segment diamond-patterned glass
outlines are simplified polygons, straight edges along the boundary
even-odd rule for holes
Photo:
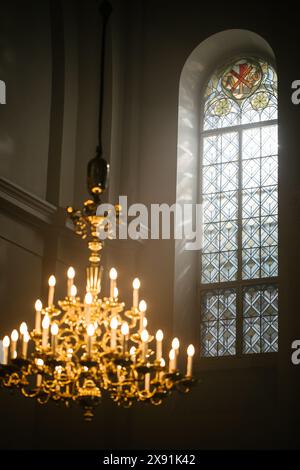
[[[236,291],[233,289],[228,289],[224,290],[217,290],[209,291],[203,295],[202,302],[201,346],[201,350],[202,356],[208,357],[213,356],[234,355],[236,351]]]
[[[247,287],[243,288],[243,353],[255,353],[276,352],[278,349],[278,290],[277,285],[262,285]]]

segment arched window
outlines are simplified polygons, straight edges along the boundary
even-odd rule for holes
[[[203,208],[203,247],[201,253],[201,355],[207,357],[254,353],[276,352],[278,345],[278,298],[277,279],[278,271],[277,210],[277,77],[274,68],[264,60],[252,57],[242,57],[224,65],[211,76],[204,94],[204,110],[202,142],[201,188]]]

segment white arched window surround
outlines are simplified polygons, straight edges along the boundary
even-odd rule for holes
[[[190,55],[183,68],[180,80],[179,95],[177,172],[177,190],[176,199],[178,203],[193,202],[199,202],[200,161],[199,156],[201,152],[200,148],[203,110],[199,105],[203,103],[202,96],[208,80],[216,68],[232,57],[256,57],[263,58],[272,65],[275,61],[274,54],[267,42],[260,36],[255,33],[244,30],[228,30],[214,35],[202,42]],[[174,319],[175,329],[180,328],[186,331],[189,336],[194,336],[194,340],[200,349],[200,325],[199,252],[188,252],[184,250],[184,242],[177,241],[175,247],[174,309]]]

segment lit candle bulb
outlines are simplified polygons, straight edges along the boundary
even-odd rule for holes
[[[115,301],[118,297],[119,291],[118,293],[118,288],[116,287],[114,287],[114,293],[113,296]]]
[[[162,358],[161,357],[160,363],[160,367],[163,368],[164,368],[166,364],[165,365],[165,360]],[[163,369],[162,371],[159,372],[159,379],[162,380],[165,373]]]
[[[48,315],[45,315],[42,322],[42,348],[45,349],[47,348],[48,344],[48,336],[50,323],[50,319]]]
[[[49,290],[48,293],[48,307],[49,307],[53,306],[54,296],[54,291],[56,283],[56,280],[54,275],[51,275],[48,281]]]
[[[144,329],[141,334],[142,348],[142,359],[145,360],[148,350],[148,345],[149,335],[147,330],[145,329]]]
[[[39,372],[37,375],[36,384],[37,387],[40,387],[42,383],[42,376]],[[39,358],[36,361],[36,363],[39,369],[43,367],[44,363],[43,359]]]
[[[117,317],[113,317],[111,320],[110,325],[111,330],[111,334],[110,345],[111,349],[115,349],[117,344],[116,337],[116,331],[118,327],[118,321]]]
[[[110,297],[113,298],[114,296],[114,289],[116,286],[117,272],[115,268],[111,268],[109,273],[110,281]]]
[[[75,301],[76,299],[77,292],[77,288],[73,283],[72,287],[71,285],[70,294],[72,301]]]
[[[156,334],[156,360],[159,362],[162,356],[162,346],[163,334],[162,330],[158,330]]]
[[[145,388],[146,392],[150,392],[150,373],[146,373],[145,376]]]
[[[133,345],[130,349],[129,353],[132,361],[134,364],[136,361],[136,349]]]
[[[175,350],[173,349],[171,349],[169,353],[169,373],[174,372],[175,368],[175,363],[174,365],[175,359]]]
[[[35,303],[35,313],[36,311],[35,320],[35,328],[36,332],[41,333],[41,317],[42,303],[38,298],[37,301]]]
[[[177,358],[179,353],[179,349],[180,343],[178,338],[176,337],[175,337],[172,342],[172,348],[175,352],[174,365],[174,369],[176,369],[177,365]]]
[[[72,266],[68,268],[67,275],[68,280],[67,283],[67,294],[70,298],[71,294],[71,289],[73,285],[75,275],[75,271],[73,267]]]
[[[138,278],[135,278],[132,285],[133,287],[133,309],[138,308],[139,297],[140,281]]]
[[[190,344],[187,349],[187,371],[186,375],[189,377],[193,376],[192,375],[192,365],[193,357],[195,353],[195,349],[193,345],[191,344]]]
[[[51,342],[52,352],[54,356],[56,353],[57,340],[57,336],[59,329],[57,323],[53,323],[51,326]]]
[[[17,330],[15,329],[14,329],[11,334],[11,358],[14,359],[17,357],[17,343],[19,335]]]
[[[6,365],[8,364],[8,353],[10,344],[10,340],[8,336],[6,335],[3,339],[3,364]]]
[[[28,334],[28,331],[27,326],[25,322],[22,322],[19,329],[20,333],[21,346],[22,350],[22,356],[24,356],[23,351],[25,346],[26,350],[27,349],[25,345],[24,344],[24,340],[25,334]]]
[[[143,300],[141,300],[139,304],[140,320],[140,334],[143,331],[144,327],[144,321],[145,313],[147,309],[147,305],[145,301]]]
[[[127,350],[127,344],[129,331],[129,327],[127,322],[124,322],[121,327],[121,333],[123,336],[123,352],[124,354]]]
[[[27,357],[28,347],[28,343],[30,339],[30,335],[29,335],[28,331],[26,331],[23,336],[22,349],[22,356],[25,360]]]
[[[93,324],[89,324],[87,328],[88,341],[87,344],[87,353],[90,358],[92,354],[92,347],[93,337],[95,333],[95,329]]]
[[[90,322],[90,307],[92,303],[93,299],[92,294],[89,292],[87,292],[85,296],[85,312],[86,324],[89,324]]]
[[[24,322],[22,322],[19,329],[20,333],[22,336],[28,331],[27,324]]]

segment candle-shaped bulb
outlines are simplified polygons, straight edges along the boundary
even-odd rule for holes
[[[37,299],[35,303],[35,309],[38,313],[39,312],[42,310],[42,303],[40,299]]]
[[[141,300],[139,304],[139,311],[141,312],[145,312],[147,309],[147,305],[145,301],[143,300]]]
[[[88,339],[87,346],[87,352],[88,356],[91,356],[92,354],[92,347],[93,337],[95,333],[95,328],[93,324],[92,323],[88,325],[87,330]]]
[[[23,339],[25,343],[28,343],[30,339],[30,336],[27,330],[24,334],[24,335]]]
[[[163,367],[165,367],[166,363],[165,365],[165,361],[162,357],[160,361],[160,366]]]
[[[117,286],[116,287],[117,272],[115,268],[111,268],[110,273],[109,271],[110,283],[110,298],[116,298],[118,295],[117,291],[115,290]]]
[[[45,349],[48,347],[48,335],[50,323],[50,319],[48,315],[46,314],[43,319],[42,324],[42,330],[43,328],[42,337],[42,348]]]
[[[162,354],[162,341],[164,337],[162,330],[157,330],[155,337],[156,339],[156,360],[159,361],[160,361]]]
[[[92,337],[95,333],[95,328],[93,324],[89,324],[87,328],[87,333],[89,337]]]
[[[117,278],[117,272],[115,268],[111,268],[109,274],[110,279],[112,280],[116,280]]]
[[[129,354],[132,356],[134,356],[136,352],[136,350],[135,346],[132,346],[130,349]]]
[[[110,325],[111,329],[116,330],[118,327],[118,321],[117,317],[113,317],[110,322]]]
[[[148,332],[146,329],[143,329],[141,333],[142,349],[142,360],[145,361],[147,356],[148,348],[149,333]]]
[[[42,302],[39,300],[41,299],[37,299],[35,303],[35,313],[36,311],[35,318],[35,330],[39,333],[40,333],[41,327],[41,318]]]
[[[156,360],[159,361],[161,360],[162,354],[162,346],[163,334],[162,330],[158,330],[156,333]]]
[[[148,323],[148,321],[146,317],[144,317],[143,320],[143,329],[145,329],[147,327]]]
[[[71,267],[73,266],[69,267],[67,272],[67,276],[69,280],[73,280],[75,276],[75,271],[73,267]]]
[[[54,287],[56,284],[56,279],[54,275],[51,275],[49,278],[48,283],[49,287]]]
[[[113,294],[114,298],[118,298],[118,289],[119,288],[115,287],[114,288]]]
[[[42,376],[39,372],[37,375],[36,384],[37,387],[41,387],[42,383]],[[39,358],[36,360],[36,364],[40,369],[44,364],[44,363],[43,359]]]
[[[121,327],[121,332],[123,336],[127,336],[129,333],[129,327],[127,322],[124,322]]]
[[[156,333],[156,340],[161,342],[162,341],[164,336],[163,337],[163,332],[162,330],[158,330]]]
[[[111,349],[115,349],[117,345],[117,333],[116,331],[118,327],[118,319],[115,315],[111,320],[110,322],[111,334],[110,345]]]
[[[8,358],[10,342],[10,338],[6,335],[3,339],[3,364],[7,365],[8,363]]]
[[[26,335],[24,334],[28,331],[27,326],[25,322],[22,322],[20,326],[20,334],[22,335]]]
[[[55,336],[58,334],[59,329],[57,323],[53,323],[51,326],[51,333],[54,337]]]
[[[175,349],[173,350],[178,351],[180,344],[179,339],[176,337],[175,337],[172,342],[172,349]]]
[[[14,359],[17,357],[17,343],[19,335],[17,330],[15,329],[14,329],[11,334],[11,348],[10,350],[11,358]]]
[[[17,330],[15,329],[14,329],[11,334],[11,339],[13,342],[17,342],[18,340],[19,335]]]
[[[68,268],[67,275],[68,279],[67,288],[67,294],[69,297],[72,296],[71,290],[72,290],[73,283],[75,275],[75,271],[73,267],[72,266]]]
[[[93,299],[93,297],[91,293],[89,292],[87,292],[85,296],[85,316],[86,324],[89,324],[90,322],[90,309]]]
[[[132,285],[134,289],[139,289],[140,287],[140,280],[137,278],[136,277],[133,281]]]
[[[8,336],[6,335],[3,339],[3,347],[8,348],[10,344],[10,340]]]
[[[22,356],[25,360],[27,357],[28,347],[28,343],[30,339],[30,335],[29,335],[28,331],[26,331],[23,336],[22,349]]]
[[[192,365],[193,357],[195,353],[195,349],[193,345],[191,344],[190,344],[187,349],[187,356],[188,354],[187,361],[187,371],[186,375],[190,377],[191,375],[192,377]]]
[[[48,329],[50,324],[50,319],[48,315],[45,315],[42,322],[42,328],[44,329]]]
[[[171,349],[169,353],[169,357],[170,361],[174,361],[175,357],[175,350],[173,349]]]
[[[138,308],[139,296],[140,280],[137,278],[135,278],[132,284],[133,288],[133,308],[136,309]]]
[[[74,297],[75,298],[77,294],[77,288],[74,284],[71,286],[70,293],[71,293],[71,297]]]
[[[147,342],[149,338],[149,334],[147,330],[145,329],[144,329],[141,334],[141,340],[145,343]]]
[[[49,288],[48,295],[48,307],[52,307],[54,299],[54,292],[55,288],[56,280],[54,276],[55,275],[51,275],[48,281]]]

